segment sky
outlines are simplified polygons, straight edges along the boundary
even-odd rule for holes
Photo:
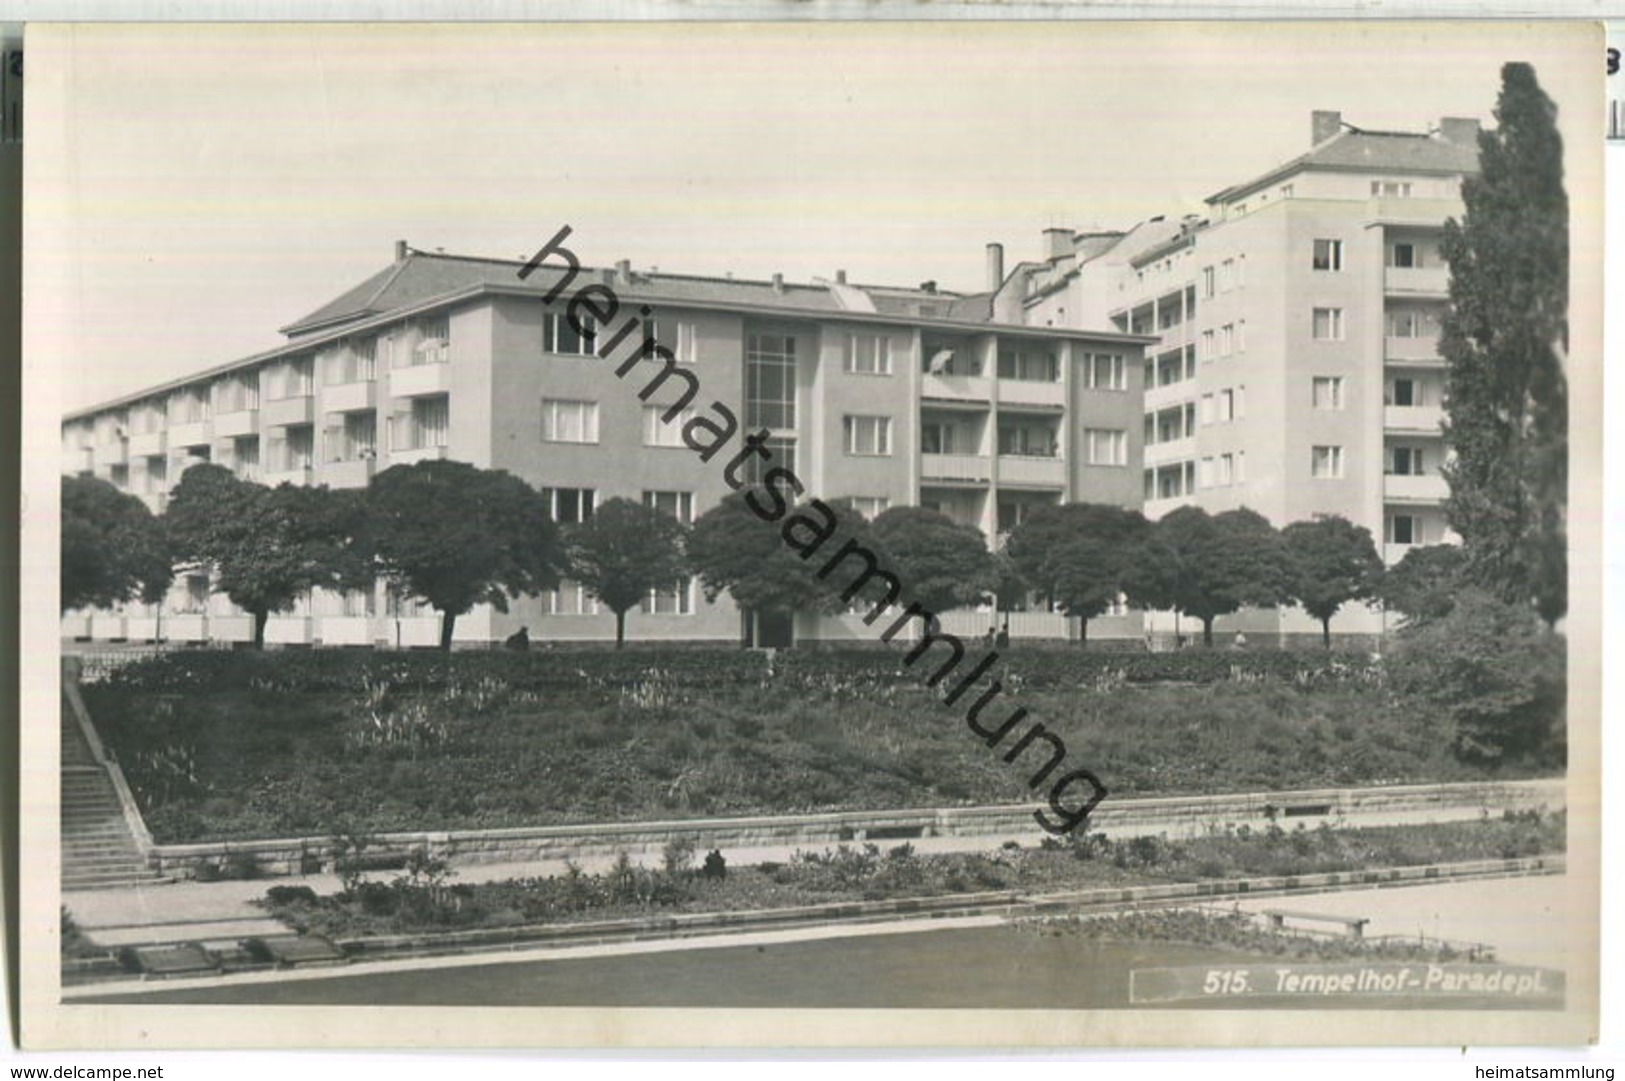
[[[1585,71],[1602,43],[1553,24],[779,24],[746,25],[308,26],[82,26],[31,30],[25,242],[25,374],[60,410],[74,409],[278,345],[285,326],[387,265],[397,238],[423,250],[520,258],[568,223],[582,261],[693,273],[804,280],[845,269],[853,282],[981,289],[986,242],[1005,243],[1008,263],[1037,256],[1044,227],[1125,227],[1152,215],[1201,211],[1204,197],[1307,150],[1312,109],[1337,109],[1357,127],[1420,131],[1444,115],[1491,117],[1504,60],[1527,59],[1559,105],[1570,143],[1595,138],[1600,69]]]

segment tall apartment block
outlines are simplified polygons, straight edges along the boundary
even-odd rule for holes
[[[686,381],[668,377],[646,401],[637,393],[665,368],[651,360],[647,376],[616,377],[615,367],[635,345],[598,357],[608,333],[580,333],[545,296],[567,271],[548,262],[522,281],[520,263],[426,253],[399,244],[389,267],[283,330],[285,345],[69,416],[61,426],[66,472],[102,477],[161,512],[171,487],[193,463],[215,462],[259,483],[361,487],[386,467],[440,457],[510,471],[545,493],[558,523],[580,522],[608,497],[631,497],[690,522],[729,492],[719,462],[704,463],[680,442],[682,421],[661,423]],[[769,428],[776,464],[788,463],[818,496],[850,499],[869,517],[894,505],[923,505],[980,528],[992,543],[1040,505],[1082,499],[1140,506],[1143,335],[999,322],[989,292],[962,296],[935,288],[863,287],[836,279],[808,284],[637,272],[625,260],[613,268],[583,270],[568,290],[601,283],[629,307],[652,309],[646,323],[702,387],[700,403],[725,402],[747,431]],[[267,625],[268,641],[286,644],[417,646],[435,644],[439,615],[382,588],[346,596],[319,591]],[[206,568],[183,569],[166,604],[68,614],[64,634],[94,639],[234,642],[250,638],[250,620],[212,589]],[[747,625],[725,596],[711,605],[694,582],[652,595],[628,622],[633,640],[755,640],[873,638],[879,633],[851,616],[799,615],[792,629]],[[568,581],[550,595],[519,601],[507,615],[481,609],[457,620],[458,640],[492,643],[525,625],[536,640],[612,639],[613,619]],[[1015,635],[1065,636],[1069,620],[1036,610],[1011,620]],[[1139,617],[1123,612],[1091,626],[1091,634],[1139,635]],[[960,612],[946,618],[948,630],[981,634],[992,620],[986,612]]]
[[[1190,503],[1216,512],[1246,505],[1278,525],[1335,513],[1369,528],[1390,564],[1412,546],[1453,541],[1443,514],[1442,363],[1437,348],[1449,277],[1439,247],[1444,221],[1462,214],[1461,179],[1477,170],[1478,120],[1447,118],[1427,133],[1364,131],[1345,123],[1337,112],[1314,112],[1308,153],[1208,197],[1206,215],[1153,219],[1124,232],[1047,231],[1045,259],[1016,267],[995,299],[995,311],[1006,320],[1044,327],[1103,325],[1158,338],[1144,362],[1144,510],[1153,518]],[[1317,626],[1299,611],[1243,613],[1224,626],[1254,632],[1315,633]],[[1382,615],[1352,604],[1333,623],[1334,634],[1381,631]]]

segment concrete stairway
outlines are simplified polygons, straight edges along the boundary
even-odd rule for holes
[[[115,790],[105,767],[96,759],[67,702],[63,703],[61,735],[61,801],[62,887],[63,891],[122,887],[158,881],[158,875],[149,869],[124,816]]]

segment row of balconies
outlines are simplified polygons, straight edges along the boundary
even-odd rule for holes
[[[273,614],[266,623],[266,639],[268,644],[293,645],[360,646],[437,647],[442,623],[438,615],[408,617],[334,616],[318,617]],[[62,637],[104,641],[251,642],[254,636],[252,615],[215,615],[176,613],[154,616],[95,612],[91,614],[71,613],[62,617]]]

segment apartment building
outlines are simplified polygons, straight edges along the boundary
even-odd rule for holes
[[[162,513],[169,490],[193,463],[215,462],[259,483],[361,487],[381,468],[443,457],[512,472],[546,494],[558,523],[581,522],[606,498],[632,497],[690,522],[728,493],[719,462],[703,463],[681,443],[681,422],[660,422],[683,383],[672,378],[643,401],[638,380],[614,374],[629,347],[600,358],[611,337],[589,324],[582,335],[546,297],[567,271],[549,263],[522,280],[519,262],[424,253],[400,243],[390,266],[281,331],[288,341],[275,349],[70,415],[62,423],[65,471],[100,476]],[[643,322],[712,399],[729,405],[746,431],[769,428],[775,464],[788,464],[820,497],[850,499],[869,517],[895,505],[924,505],[982,530],[992,544],[1040,505],[1084,499],[1140,506],[1142,335],[997,322],[991,293],[857,286],[844,278],[802,284],[642,272],[623,261],[613,268],[584,270],[570,288],[597,281],[629,307],[650,310]],[[344,596],[319,591],[267,625],[267,641],[284,645],[435,645],[438,614],[383,588]],[[68,614],[63,634],[99,640],[246,641],[251,620],[212,590],[206,569],[184,569],[165,604]],[[456,622],[461,642],[496,642],[524,625],[536,640],[612,640],[614,620],[573,582],[519,603],[507,614],[479,609]],[[739,641],[742,617],[725,596],[712,605],[691,582],[651,596],[628,620],[632,639]],[[800,614],[791,629],[742,628],[757,640],[875,638],[855,617]],[[1077,630],[1063,615],[1033,610],[1012,620],[1013,635],[1064,636]],[[1140,634],[1138,616],[1124,612],[1091,624],[1091,635]],[[986,611],[949,614],[947,629],[980,634],[992,621]]]
[[[1122,232],[1046,231],[1044,259],[1022,265],[1006,279],[994,305],[1007,319],[1044,327],[1104,325],[1157,339],[1145,358],[1142,492],[1148,517],[1191,503],[1218,512],[1246,505],[1280,526],[1322,514],[1339,514],[1370,529],[1390,565],[1412,546],[1452,542],[1442,507],[1448,489],[1439,471],[1447,456],[1441,434],[1444,364],[1437,352],[1441,317],[1448,299],[1448,271],[1439,249],[1444,221],[1461,215],[1460,181],[1477,169],[1478,120],[1446,118],[1426,133],[1364,131],[1345,123],[1337,111],[1312,113],[1311,147],[1305,154],[1206,198],[1207,214],[1157,218]],[[1313,633],[1317,626],[1300,612],[1244,613],[1226,625],[1254,632]],[[1382,614],[1351,605],[1333,622],[1334,633],[1372,633],[1383,629]]]

